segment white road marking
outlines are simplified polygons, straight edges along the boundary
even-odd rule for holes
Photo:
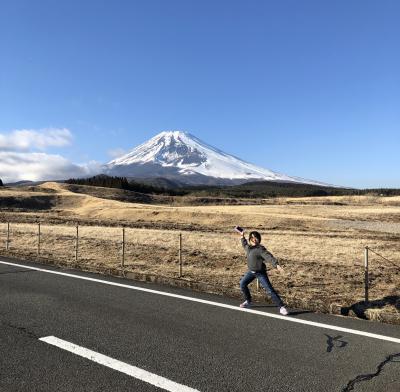
[[[400,344],[400,338],[396,338],[388,336],[366,332],[358,330],[336,326],[334,325],[304,320],[281,315],[268,313],[252,309],[240,308],[240,307],[212,301],[206,300],[155,290],[118,283],[87,277],[61,272],[49,270],[2,261],[0,259],[0,264],[10,265],[17,267],[25,268],[37,271],[79,279],[130,289],[169,297],[181,299],[188,301],[206,304],[223,308],[255,314],[266,317],[273,318],[295,323],[313,326],[316,327],[343,332],[396,343]]]
[[[200,392],[197,390],[175,382],[142,369],[99,353],[86,348],[58,338],[53,336],[49,336],[38,339],[47,343],[87,359],[115,370],[121,372],[162,389],[173,392]]]

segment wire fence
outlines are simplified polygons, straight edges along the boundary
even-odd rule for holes
[[[206,271],[211,270],[218,271],[222,268],[226,272],[218,277],[222,285],[229,281],[231,267],[239,261],[240,247],[232,247],[232,238],[226,238],[216,233],[208,233],[192,232],[184,234],[179,232],[154,229],[141,229],[126,227],[85,226],[80,224],[60,225],[21,223],[6,223],[4,227],[0,232],[0,243],[3,242],[6,254],[35,259],[60,261],[67,264],[103,268],[119,268],[127,271],[160,274],[176,278],[194,278],[207,280]]]
[[[394,262],[383,256],[369,247],[368,246],[368,250],[373,253],[380,257],[381,258],[386,261],[393,266],[400,270],[400,264],[398,264]]]
[[[382,262],[379,263],[379,260],[384,260],[384,261],[388,263],[392,266],[396,268],[397,272],[400,271],[400,267],[398,264],[384,256],[367,246],[365,247],[364,260],[364,300],[367,304],[368,303],[370,299],[369,297],[369,293],[371,285],[370,264],[370,252],[374,254],[379,257],[378,262],[378,264],[382,265]]]
[[[82,268],[99,269],[115,268],[122,270],[182,279],[183,278],[233,288],[239,293],[238,281],[245,268],[243,251],[236,238],[218,233],[206,232],[181,232],[146,228],[87,226],[76,223],[60,225],[40,223],[12,223],[6,222],[0,230],[0,240],[4,245],[3,249],[7,255],[71,265]],[[374,249],[366,247],[364,255],[363,275],[359,263],[338,264],[326,263],[304,263],[306,272],[299,270],[299,261],[293,261],[287,269],[293,272],[292,277],[282,276],[273,277],[280,290],[290,296],[310,296],[329,299],[341,299],[345,293],[349,299],[360,298],[368,302],[371,290],[376,289],[372,296],[377,297],[388,288],[400,287],[400,276],[396,275],[400,269],[398,264]],[[383,267],[382,271],[373,270],[378,266]],[[371,253],[376,256],[371,264]]]

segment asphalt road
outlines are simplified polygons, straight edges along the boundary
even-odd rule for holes
[[[259,305],[254,312],[239,309],[237,300],[186,290],[142,283],[22,262],[19,266],[2,263],[15,261],[0,257],[0,391],[158,391],[165,390],[137,377],[95,362],[94,355],[90,354],[89,359],[38,339],[51,336],[119,361],[126,367],[144,370],[152,375],[177,384],[171,390],[182,392],[190,389],[201,391],[369,391],[400,391],[400,327],[365,321],[298,311],[287,317],[279,317],[275,307]],[[76,276],[67,276],[25,268],[23,265]],[[324,325],[301,324],[293,321],[323,323]],[[362,333],[380,334],[381,338],[366,336]],[[96,278],[103,282],[76,278]]]

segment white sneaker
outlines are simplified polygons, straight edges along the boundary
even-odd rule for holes
[[[239,305],[241,308],[247,308],[251,307],[251,302],[246,300],[247,301],[245,301]]]
[[[283,305],[279,310],[280,314],[284,315],[288,315],[288,311]]]

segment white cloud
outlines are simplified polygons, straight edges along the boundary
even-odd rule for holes
[[[76,177],[90,176],[101,173],[101,164],[94,161],[82,164],[75,164],[60,155],[46,153],[45,150],[51,147],[60,147],[72,145],[73,135],[67,128],[46,128],[41,130],[27,129],[14,130],[8,133],[0,133],[0,178],[5,183],[14,182],[24,180],[38,181],[47,180],[60,180]]]
[[[72,142],[72,134],[67,128],[46,128],[39,130],[27,129],[15,130],[8,134],[0,133],[0,151],[27,151],[38,150],[43,151],[50,147],[61,147],[70,145]]]
[[[120,148],[117,148],[109,150],[108,149],[107,153],[112,159],[117,158],[122,156],[126,154],[127,153],[124,149]]]
[[[101,173],[101,165],[94,161],[84,164],[73,164],[63,157],[59,155],[54,155],[43,153],[31,153],[0,151],[0,177],[4,183],[13,182],[24,180],[38,181],[45,180],[60,180],[75,177],[90,176]]]

